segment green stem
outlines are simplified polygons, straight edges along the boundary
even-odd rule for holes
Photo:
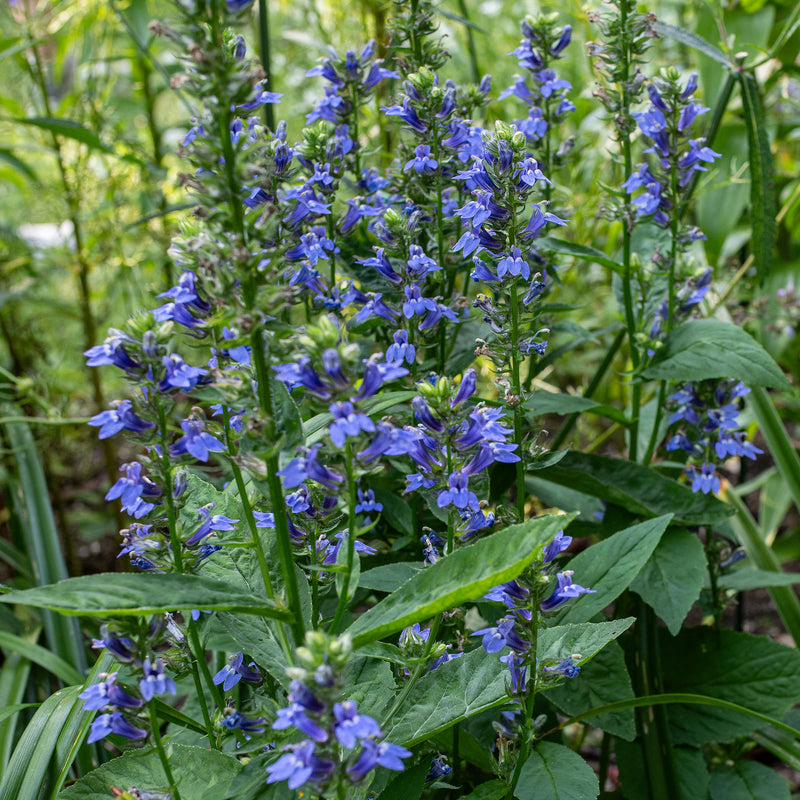
[[[520,377],[519,322],[519,301],[517,284],[515,280],[511,285],[510,297],[511,317],[510,343],[511,347],[510,359],[511,363],[511,391],[515,398],[514,413],[514,438],[520,460],[515,463],[516,480],[516,506],[520,521],[524,519],[525,511],[525,467],[523,449],[523,422],[522,393]]]
[[[347,547],[344,585],[339,595],[336,611],[330,630],[332,634],[338,633],[350,595],[350,585],[355,555],[355,543],[357,532],[355,507],[356,503],[356,487],[355,468],[352,449],[352,444],[348,439],[345,444],[345,456],[348,487],[348,524]]]
[[[259,0],[258,4],[259,8],[259,33],[260,55],[261,65],[265,74],[265,81],[269,90],[273,91],[270,53],[269,34],[268,0]],[[266,125],[269,129],[274,130],[274,113],[272,104],[268,103],[264,105],[264,113]]]
[[[357,84],[353,83],[352,88],[351,100],[353,107],[351,121],[352,131],[354,163],[355,181],[357,185],[361,179],[360,153],[358,116],[359,114],[359,96]]]
[[[198,667],[196,660],[192,658],[191,663],[191,671],[195,688],[196,694],[200,702],[201,711],[209,742],[212,749],[219,750],[219,747],[207,705]]]
[[[161,736],[159,726],[159,721],[156,709],[155,700],[149,700],[148,705],[151,731],[157,752],[172,793],[173,800],[181,800],[181,796],[169,764],[169,759],[165,750]]]

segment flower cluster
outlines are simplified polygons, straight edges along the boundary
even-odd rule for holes
[[[333,797],[340,787],[347,787],[360,782],[378,766],[401,772],[404,768],[403,760],[412,754],[406,749],[386,741],[379,741],[383,735],[377,722],[370,716],[359,713],[356,702],[338,699],[342,694],[341,673],[347,662],[351,648],[349,637],[331,639],[319,632],[307,634],[304,647],[298,648],[297,653],[301,666],[290,670],[291,681],[288,696],[289,706],[279,709],[272,729],[297,731],[305,737],[302,741],[284,746],[282,755],[267,767],[267,783],[286,781],[292,790],[308,785],[316,792]]]
[[[682,451],[686,453],[690,462],[685,471],[694,492],[717,493],[720,489],[720,480],[715,462],[733,456],[743,457],[754,460],[757,455],[763,452],[749,441],[739,422],[739,399],[751,391],[739,381],[709,381],[687,383],[668,399],[676,407],[668,421],[678,429],[666,444],[667,451]]]
[[[581,656],[573,655],[553,664],[540,663],[535,653],[531,651],[532,630],[539,626],[541,614],[553,611],[569,600],[596,591],[573,583],[571,569],[556,573],[556,586],[550,594],[545,596],[551,581],[552,566],[557,556],[569,547],[573,539],[560,531],[544,550],[540,561],[536,562],[519,578],[496,587],[485,595],[485,599],[503,604],[508,612],[492,626],[475,631],[472,636],[482,636],[482,646],[487,653],[497,653],[507,647],[511,650],[499,659],[508,666],[511,681],[509,691],[512,696],[524,696],[528,690],[529,669],[534,665],[537,672],[534,682],[578,675],[579,668],[572,660]]]

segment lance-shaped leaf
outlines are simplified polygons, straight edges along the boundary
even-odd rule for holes
[[[686,322],[668,334],[661,349],[657,353],[651,365],[643,372],[644,378],[680,381],[690,381],[723,378],[741,381],[751,387],[768,387],[789,389],[790,385],[780,368],[766,351],[743,329],[733,324],[714,319],[699,319]]]
[[[769,269],[776,238],[776,203],[774,173],[772,156],[762,108],[755,79],[751,74],[742,72],[738,75],[741,88],[742,102],[747,131],[750,169],[751,207],[751,245],[758,275],[762,286],[769,273]]]
[[[387,636],[409,625],[471,600],[477,600],[491,588],[517,577],[551,539],[573,519],[573,515],[540,517],[505,529],[443,558],[408,580],[394,592],[358,618],[349,629],[355,647]]]
[[[238,589],[234,589],[224,582],[187,574],[160,574],[146,573],[136,574],[103,573],[64,580],[49,586],[8,593],[0,597],[1,602],[46,608],[70,615],[98,616],[121,615],[146,615],[168,611],[197,609],[225,611],[236,611],[287,620],[291,618],[290,612],[278,608],[272,601]]]

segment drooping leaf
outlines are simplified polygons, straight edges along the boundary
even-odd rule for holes
[[[569,569],[574,571],[574,582],[584,587],[594,589],[594,593],[583,595],[565,604],[555,617],[559,624],[587,622],[620,595],[637,576],[656,548],[671,519],[671,515],[666,515],[627,528],[585,550],[569,561]]]
[[[765,765],[754,761],[740,760],[731,765],[723,764],[711,773],[709,791],[711,800],[790,800],[790,789],[783,777]]]
[[[292,617],[289,611],[280,609],[270,600],[242,591],[233,589],[223,582],[188,574],[118,573],[102,573],[64,580],[49,586],[13,592],[0,596],[0,602],[13,603],[51,609],[69,615],[101,616],[120,615],[147,615],[167,611],[200,608],[204,610],[237,611],[287,620]]]
[[[538,245],[557,253],[565,255],[570,255],[585,261],[598,264],[622,276],[624,275],[624,265],[595,248],[552,237],[543,237],[538,240]]]
[[[795,703],[800,691],[800,652],[763,637],[727,630],[718,631],[708,628],[683,629],[677,637],[671,638],[664,634],[661,641],[662,669],[665,692],[700,694],[728,701],[778,719]],[[715,707],[695,705],[675,705],[667,708],[673,743],[699,746],[714,741],[724,742],[749,733],[760,726],[757,720],[739,713]]]
[[[572,516],[545,516],[510,527],[441,559],[429,567],[413,576],[394,592],[358,618],[349,629],[355,647],[382,638],[418,621],[426,619],[439,612],[479,598],[492,587],[518,576],[555,534],[571,521]]]
[[[610,406],[604,405],[585,397],[556,392],[538,391],[525,403],[524,408],[534,411],[536,415],[554,413],[562,416],[585,411],[611,419],[626,426],[630,422],[621,411]]]
[[[83,676],[70,664],[46,648],[29,641],[23,637],[4,631],[0,630],[0,648],[10,652],[16,652],[31,661],[38,664],[60,679],[65,685],[76,684],[83,682]]]
[[[661,349],[657,352],[651,364],[643,373],[645,378],[679,381],[690,381],[723,378],[741,381],[752,387],[769,387],[788,389],[790,385],[780,368],[769,354],[742,328],[733,324],[714,319],[695,319],[684,323],[668,334]]]
[[[610,642],[585,665],[577,676],[562,683],[561,685],[543,692],[544,696],[568,715],[575,715],[583,711],[624,699],[634,698],[631,682],[625,663],[623,651],[616,642]],[[600,715],[592,718],[591,724],[615,736],[631,741],[636,735],[635,720],[633,710],[629,710]]]
[[[541,741],[536,746],[534,751],[522,767],[515,793],[517,800],[596,800],[599,793],[598,779],[593,770],[579,754],[564,746],[553,742]]]
[[[36,703],[22,703],[0,708],[0,722],[12,716],[22,710],[29,708],[33,708],[39,705]]]
[[[672,38],[684,44],[697,50],[725,67],[730,67],[731,63],[729,57],[722,51],[718,48],[710,44],[707,40],[695,33],[676,26],[659,21],[656,21],[653,26],[655,30],[660,36]]]
[[[754,568],[742,568],[727,575],[721,576],[718,583],[721,588],[736,591],[745,591],[757,588],[780,586],[789,586],[800,583],[800,573],[786,573]]]
[[[664,535],[653,553],[631,585],[631,589],[650,605],[666,624],[672,634],[677,635],[686,616],[698,597],[703,586],[707,572],[705,552],[697,536],[684,529],[671,529]]]
[[[776,199],[773,160],[764,116],[755,79],[751,73],[739,72],[738,76],[741,89],[742,103],[748,138],[749,162],[750,162],[751,242],[757,273],[762,286],[768,275],[776,238]]]
[[[138,750],[131,750],[90,772],[58,795],[59,800],[107,800],[112,796],[111,787],[126,788],[133,786],[144,792],[165,792],[168,788],[168,782],[155,748],[148,748]],[[223,797],[241,769],[241,765],[235,757],[207,748],[174,744],[169,747],[169,765],[183,798],[206,798],[216,800]]]
[[[675,513],[675,522],[687,524],[697,524],[722,521],[731,515],[731,510],[715,497],[693,493],[691,489],[639,464],[622,459],[590,454],[570,452],[556,465],[538,473],[538,477],[619,506],[634,514],[649,517],[654,517],[671,513]]]

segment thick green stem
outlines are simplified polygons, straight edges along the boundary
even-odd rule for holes
[[[511,285],[510,292],[511,324],[510,336],[511,351],[510,355],[511,367],[511,391],[514,396],[514,440],[517,445],[517,452],[521,459],[515,463],[516,479],[516,506],[520,521],[524,519],[525,513],[525,462],[523,450],[523,422],[522,393],[520,377],[519,322],[519,302],[517,285],[515,280]]]
[[[258,4],[259,8],[259,37],[261,66],[264,71],[266,84],[269,90],[273,92],[271,65],[269,35],[269,23],[268,0],[259,0]],[[273,104],[267,103],[264,106],[264,113],[266,125],[269,129],[275,130]]]
[[[169,763],[169,759],[164,747],[160,732],[160,725],[156,708],[155,699],[148,701],[148,707],[151,731],[156,749],[171,791],[173,800],[181,800],[181,796]]]
[[[348,520],[347,547],[345,571],[345,579],[340,593],[334,618],[330,629],[332,634],[337,633],[342,621],[350,595],[350,585],[355,555],[355,543],[357,532],[355,507],[356,503],[356,490],[355,467],[352,449],[352,443],[348,440],[345,445],[345,456],[348,485]]]

